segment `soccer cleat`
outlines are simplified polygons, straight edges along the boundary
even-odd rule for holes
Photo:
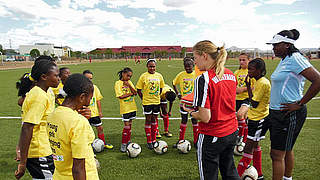
[[[103,146],[107,149],[113,149],[113,145],[111,144],[106,144]]]
[[[173,144],[173,148],[177,148],[177,144],[180,142],[178,141],[177,143]]]
[[[152,150],[154,148],[153,143],[147,143],[147,148]]]
[[[120,152],[121,151],[123,153],[127,152],[126,151],[127,144],[121,144]]]
[[[159,132],[158,132],[156,136],[157,139],[160,139],[162,137]]]
[[[172,137],[172,132],[171,134],[168,130],[168,132],[165,132],[163,135],[167,137]]]
[[[264,180],[264,179],[263,175],[262,175],[258,177],[257,180]]]

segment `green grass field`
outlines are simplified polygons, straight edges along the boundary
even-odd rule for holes
[[[100,179],[157,179],[161,180],[174,179],[199,179],[198,172],[195,148],[188,154],[179,154],[176,149],[172,149],[172,145],[178,140],[178,135],[180,120],[171,120],[169,129],[173,134],[173,138],[161,138],[169,144],[169,149],[167,153],[163,155],[157,155],[152,151],[146,148],[146,141],[144,129],[144,120],[136,120],[133,122],[132,137],[132,141],[141,145],[142,151],[138,158],[131,159],[119,151],[121,140],[121,135],[123,124],[121,120],[103,120],[103,124],[106,136],[106,140],[114,145],[114,149],[97,154],[101,167],[99,171]],[[124,67],[128,66],[133,69],[133,75],[132,82],[136,83],[141,73],[146,72],[145,61],[135,66],[133,62],[117,61],[109,61],[97,63],[73,65],[67,65],[73,73],[81,72],[86,69],[90,69],[94,74],[94,82],[100,89],[104,97],[102,100],[102,106],[104,117],[120,117],[118,99],[115,98],[113,87],[116,80],[118,80],[116,73]],[[295,160],[294,179],[303,179],[314,180],[319,179],[319,170],[320,166],[319,161],[320,146],[318,143],[320,135],[320,119],[316,120],[307,120],[294,148],[295,154]],[[19,119],[0,119],[0,140],[1,144],[0,153],[0,180],[14,179],[14,170],[16,169],[17,163],[13,160],[15,156],[15,147],[19,137],[21,122]],[[17,104],[17,91],[15,88],[15,83],[24,72],[29,72],[29,69],[0,70],[0,87],[1,91],[0,116],[20,116],[20,108]],[[177,73],[184,70],[181,59],[180,60],[164,61],[158,62],[157,69],[163,76],[166,83],[170,85]],[[265,179],[271,179],[271,160],[269,156],[269,149],[270,143],[268,133],[267,138],[261,142],[263,154],[262,165]],[[320,99],[315,99],[308,103],[308,117],[320,117]],[[278,61],[267,60],[267,77],[269,78],[272,72],[278,64]],[[227,67],[233,70],[238,68],[238,61],[234,60],[227,60]],[[192,129],[191,122],[188,122],[188,126],[186,134],[186,138],[192,142]],[[175,102],[172,113],[172,117],[181,117],[178,108],[178,102]],[[140,98],[136,97],[138,109],[137,117],[143,117]],[[320,70],[320,61],[311,61],[316,69]],[[161,119],[158,124],[161,132],[163,129],[163,121]],[[22,179],[32,179],[27,173]],[[236,165],[241,157],[235,157]],[[306,83],[307,88],[311,83]]]

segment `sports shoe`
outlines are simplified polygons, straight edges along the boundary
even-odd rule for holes
[[[172,132],[171,134],[168,130],[168,132],[165,132],[163,135],[167,137],[172,137]]]
[[[127,152],[126,151],[127,144],[121,144],[120,152],[121,151],[123,153]]]
[[[158,132],[156,136],[157,139],[160,139],[162,137],[159,132]]]
[[[177,148],[177,144],[180,142],[178,140],[177,143],[173,144],[173,148]]]
[[[147,143],[147,148],[152,150],[154,148],[153,143]]]
[[[111,144],[106,144],[103,146],[107,149],[113,149],[113,145]]]
[[[264,179],[263,175],[262,175],[258,177],[257,180],[264,180]]]

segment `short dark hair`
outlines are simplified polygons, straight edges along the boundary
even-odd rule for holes
[[[40,60],[46,60],[50,61],[55,62],[55,61],[52,57],[44,55],[42,55],[38,57],[35,59],[35,63],[36,62]]]
[[[166,92],[165,96],[166,98],[169,102],[173,102],[176,98],[176,93],[172,91],[167,91],[169,92]]]
[[[83,93],[88,94],[91,92],[93,92],[93,83],[86,77],[82,74],[76,73],[71,75],[67,78],[67,79],[64,85],[63,89],[66,93],[68,99],[68,97],[73,98],[82,94]]]
[[[192,57],[185,57],[183,60],[184,65],[185,67],[188,63],[189,64],[194,66],[194,61]]]
[[[83,75],[88,74],[92,74],[93,76],[93,73],[89,70],[84,70],[83,73]]]
[[[266,74],[266,68],[264,60],[260,58],[256,58],[254,59],[249,62],[249,65],[252,65],[257,69],[261,70],[261,77],[264,77]]]
[[[63,67],[59,68],[59,77],[61,73],[62,74],[63,71],[68,69],[69,71],[69,68],[67,67]]]

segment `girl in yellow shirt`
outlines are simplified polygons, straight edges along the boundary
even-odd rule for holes
[[[38,59],[33,66],[30,75],[24,77],[21,81],[19,89],[27,89],[34,85],[34,87],[27,93],[22,105],[22,119],[23,125],[22,125],[19,143],[20,155],[20,161],[18,165],[18,168],[15,172],[15,176],[18,180],[24,175],[26,167],[31,175],[34,179],[40,179],[51,178],[54,171],[54,167],[52,153],[46,131],[46,121],[47,117],[53,110],[51,99],[47,93],[49,87],[57,87],[59,83],[59,72],[56,64],[53,62],[46,59]]]
[[[120,113],[122,116],[122,120],[124,123],[124,127],[122,133],[122,142],[120,150],[122,153],[126,152],[126,148],[128,143],[130,143],[131,138],[131,134],[132,120],[136,118],[136,113],[137,109],[136,104],[134,98],[135,95],[137,95],[137,92],[133,84],[130,80],[132,76],[133,72],[130,68],[127,67],[122,70],[118,72],[119,78],[120,79],[116,82],[114,87],[116,96],[119,100],[120,106]]]

